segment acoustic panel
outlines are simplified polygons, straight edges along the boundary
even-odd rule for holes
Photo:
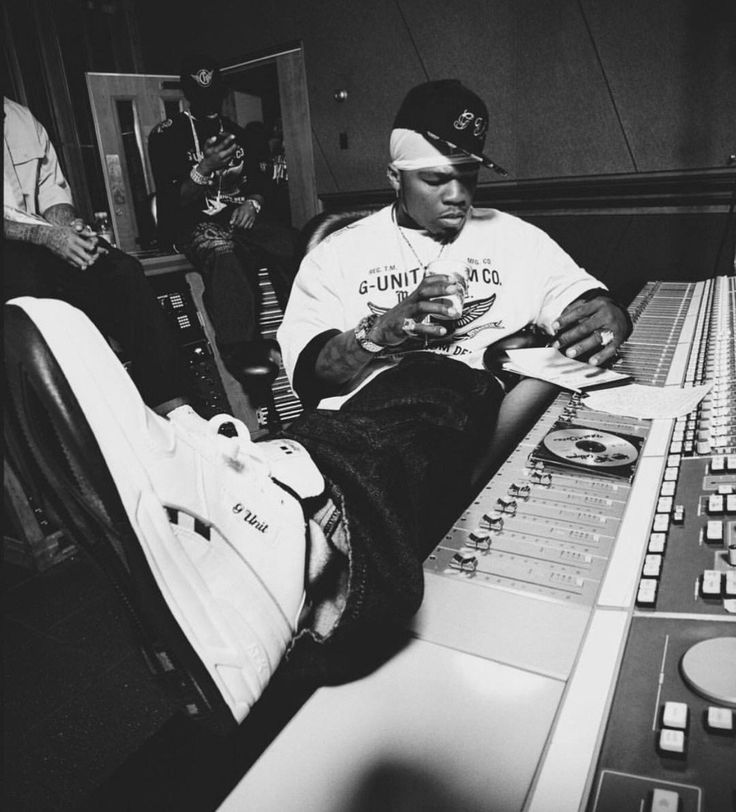
[[[426,79],[410,35],[393,0],[377,0],[371,3],[343,2],[339,0],[323,0],[315,10],[314,4],[298,4],[293,10],[294,17],[302,32],[314,134],[321,153],[329,166],[329,177],[318,174],[318,191],[335,184],[340,190],[388,187],[384,172],[388,161],[388,139],[394,117],[406,90]],[[337,102],[333,96],[337,90],[346,90],[348,94],[346,101]]]
[[[642,0],[636,3],[612,3],[607,0],[582,0],[582,7],[589,24],[639,171],[650,171],[725,166],[728,155],[736,152],[736,4],[731,0]]]
[[[662,213],[656,214],[591,214],[530,216],[525,218],[547,232],[583,267],[607,285],[619,300],[627,304],[646,281],[656,279],[680,281],[687,280],[702,280],[711,276],[731,274],[734,257],[734,237],[733,226],[729,232],[727,214],[711,213]]]
[[[733,47],[735,7],[732,0],[647,0],[636,3],[611,3],[606,0],[458,0],[449,5],[432,0],[322,0],[318,3],[284,0],[274,7],[215,0],[203,6],[190,0],[152,4],[137,0],[148,70],[175,71],[185,49],[209,50],[224,61],[293,40],[303,41],[319,194],[386,188],[387,137],[398,106],[408,88],[429,78],[457,76],[481,94],[491,109],[489,153],[517,179],[547,178],[720,167],[736,149],[732,115],[736,105],[736,53]],[[347,101],[335,102],[334,92],[348,90]]]
[[[429,79],[458,78],[482,97],[489,109],[489,130],[486,143],[487,154],[516,177],[519,168],[517,160],[515,55],[517,42],[516,21],[512,4],[505,0],[488,0],[482,4],[474,0],[455,0],[443,15],[437,7],[436,14],[428,10],[427,0],[399,0],[399,6],[422,63],[426,69]],[[484,172],[481,177],[483,181],[492,181],[500,177],[491,172]],[[444,17],[443,25],[436,24],[440,14]]]
[[[518,178],[570,176],[629,172],[634,169],[596,53],[576,0],[559,0],[553,3],[540,3],[533,0],[523,0],[515,4],[517,27],[516,79],[515,83]]]

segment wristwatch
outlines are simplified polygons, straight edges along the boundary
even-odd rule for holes
[[[354,331],[355,338],[360,347],[370,354],[377,354],[381,352],[386,348],[368,339],[368,335],[378,318],[378,314],[370,314],[360,320]]]
[[[262,205],[257,199],[249,198],[245,201],[248,202],[252,205],[254,209],[256,214],[260,214],[261,209]]]

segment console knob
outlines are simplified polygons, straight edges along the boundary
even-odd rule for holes
[[[683,656],[680,665],[683,678],[692,689],[706,699],[725,705],[736,706],[736,636],[709,639],[695,644],[688,649]]]

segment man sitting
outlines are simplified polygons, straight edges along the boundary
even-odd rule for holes
[[[594,365],[608,361],[631,329],[626,315],[603,287],[539,229],[499,210],[477,210],[472,205],[481,166],[496,166],[483,153],[489,116],[483,100],[456,80],[423,83],[409,92],[399,110],[390,136],[388,177],[397,201],[331,235],[307,254],[298,273],[278,337],[292,384],[304,402],[320,407],[291,426],[290,434],[304,444],[321,467],[340,459],[360,483],[349,511],[376,494],[375,512],[396,508],[389,543],[403,545],[421,560],[467,499],[471,472],[492,431],[503,392],[494,377],[484,368],[483,355],[489,346],[529,325],[538,325],[568,356],[587,357]],[[466,282],[432,270],[435,260],[460,262]],[[378,458],[386,459],[380,475],[372,475]],[[332,479],[343,485],[344,472]],[[330,460],[321,455],[330,447]]]
[[[279,303],[284,308],[300,257],[299,233],[270,219],[268,203],[273,189],[270,166],[261,163],[259,146],[246,131],[220,113],[227,88],[215,60],[202,54],[185,57],[181,71],[181,86],[190,108],[159,124],[149,135],[149,153],[156,184],[159,233],[163,244],[174,244],[203,275],[206,307],[215,329],[217,344],[226,367],[253,393],[262,378],[276,375],[281,360],[276,343],[260,339],[257,319],[259,310],[258,269],[266,265]]]
[[[83,220],[74,207],[71,191],[60,167],[55,150],[45,129],[26,107],[4,97],[4,186],[3,301],[22,296],[55,298],[69,302],[86,313],[102,333],[118,341],[131,363],[131,374],[145,402],[158,413],[191,421],[194,426],[199,419],[188,404],[190,385],[173,328],[159,305],[138,261],[101,240]]]

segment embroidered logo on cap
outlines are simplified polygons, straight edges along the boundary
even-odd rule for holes
[[[463,113],[454,121],[453,125],[455,129],[460,130],[465,130],[473,120],[475,117],[473,113],[465,109]]]
[[[211,85],[214,75],[214,69],[201,68],[195,73],[190,75],[199,86],[203,88],[207,88]]]
[[[454,128],[461,131],[465,130],[472,124],[472,132],[475,137],[482,137],[486,131],[487,127],[487,122],[483,116],[477,116],[466,108],[453,123]]]

